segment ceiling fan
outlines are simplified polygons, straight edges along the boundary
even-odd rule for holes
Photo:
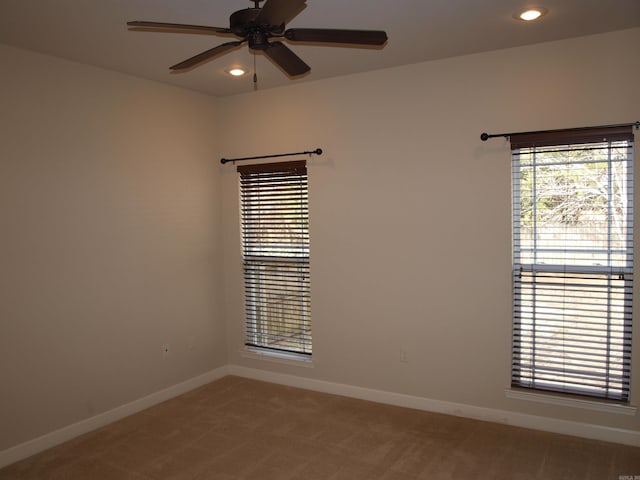
[[[194,33],[218,35],[234,35],[242,39],[221,44],[170,67],[174,71],[185,71],[195,67],[215,57],[226,53],[248,42],[249,49],[262,52],[291,76],[297,76],[309,72],[311,68],[280,40],[269,41],[273,38],[297,42],[381,46],[388,40],[385,31],[371,30],[321,29],[311,28],[295,28],[285,29],[285,21],[298,14],[305,6],[305,0],[267,0],[261,9],[258,4],[263,0],[249,0],[254,2],[254,7],[236,11],[230,17],[229,28],[195,25],[142,21],[131,21],[126,24],[134,30],[147,31],[159,31],[181,33]]]

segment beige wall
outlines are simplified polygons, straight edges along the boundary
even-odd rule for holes
[[[0,450],[142,397],[226,364],[226,347],[221,305],[221,268],[219,175],[213,167],[217,148],[216,103],[210,97],[0,45]],[[163,360],[161,344],[169,343],[171,355]]]
[[[501,139],[481,143],[479,133],[607,124],[639,120],[640,29],[445,60],[270,90],[217,100],[170,87],[0,45],[0,369],[0,451],[227,364],[446,401],[640,431],[640,419],[506,399],[510,356],[510,163],[508,145]],[[304,150],[318,147],[326,153],[310,161],[312,290],[314,368],[304,368],[255,360],[241,356],[243,317],[236,174],[233,165],[219,166],[218,158]],[[640,391],[640,355],[634,355],[633,402]],[[161,344],[170,343],[170,357],[162,359]],[[409,363],[399,362],[400,347],[408,351]]]
[[[640,54],[640,30],[634,30],[437,61],[232,97],[220,102],[220,114],[225,118],[221,146],[224,157],[244,156],[323,148],[326,154],[310,161],[312,317],[314,340],[314,369],[249,359],[241,355],[243,318],[236,175],[232,166],[221,168],[224,187],[224,230],[226,313],[230,364],[445,401],[635,430],[640,430],[640,418],[531,403],[504,397],[509,384],[511,301],[510,270],[510,159],[508,144],[502,139],[480,142],[479,133],[561,128],[628,122],[640,119]],[[634,355],[633,396],[636,404],[640,394],[640,355]],[[408,349],[409,363],[399,362],[400,348]]]

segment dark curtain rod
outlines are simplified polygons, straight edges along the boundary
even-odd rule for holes
[[[553,130],[532,131],[526,132],[517,132],[496,134],[492,134],[482,133],[480,137],[483,142],[491,138],[499,137],[503,137],[508,138],[513,135],[532,134],[540,134],[552,132],[562,131],[566,131],[587,130],[595,128],[609,128],[618,127],[635,126],[637,130],[640,126],[640,121],[636,121],[638,122],[620,124],[599,126],[600,127],[584,127],[567,129]]]
[[[322,149],[318,148],[312,151],[305,151],[301,152],[280,154],[260,156],[229,159],[223,158],[219,161],[223,164],[230,162],[259,159],[272,158],[290,156],[307,154],[309,155],[313,154],[320,155],[323,153]]]

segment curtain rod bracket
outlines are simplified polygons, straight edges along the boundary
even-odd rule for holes
[[[281,157],[299,155],[314,155],[312,154],[318,155],[322,155],[323,150],[319,148],[314,149],[316,150],[291,153],[279,154],[260,156],[239,158],[229,159],[225,158],[221,158],[220,162],[223,164],[230,162],[249,160],[260,159]]]
[[[480,135],[480,139],[483,141],[486,141],[491,138],[502,137],[506,139],[513,135],[527,134],[531,134],[546,133],[551,131],[545,130],[541,131],[518,132],[495,134],[489,134],[485,132]],[[636,121],[636,122],[620,124],[600,126],[598,127],[588,127],[573,129],[565,129],[568,130],[585,130],[593,128],[625,127],[630,126],[634,126],[636,130],[640,128],[640,121]]]

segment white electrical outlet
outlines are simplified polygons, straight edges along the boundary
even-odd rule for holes
[[[170,348],[168,343],[166,343],[162,345],[162,353],[163,357],[167,357],[168,356],[170,352]]]

